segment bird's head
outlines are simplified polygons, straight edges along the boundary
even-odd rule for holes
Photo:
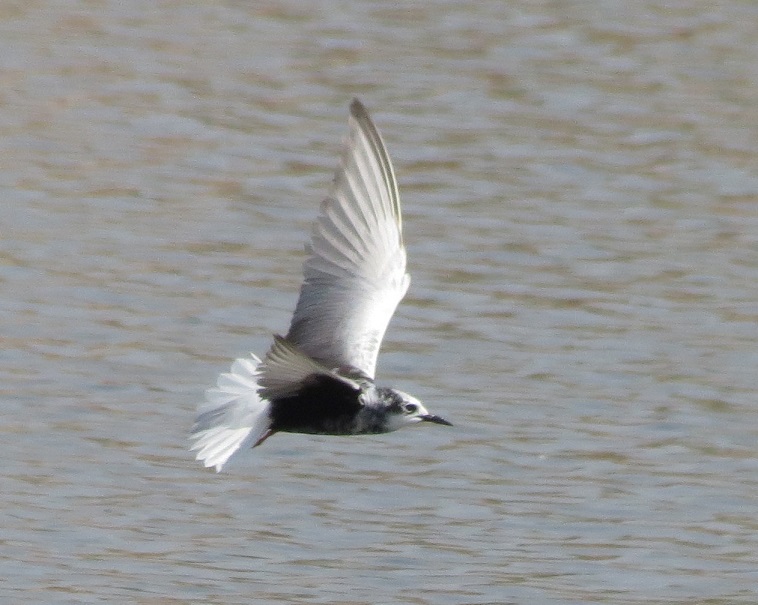
[[[379,388],[378,393],[386,408],[387,415],[385,421],[387,431],[393,431],[409,425],[421,422],[429,422],[451,426],[451,423],[438,416],[429,413],[422,403],[416,398],[400,390],[388,388]]]

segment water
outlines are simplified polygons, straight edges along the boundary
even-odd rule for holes
[[[0,10],[0,95],[2,344],[0,375],[5,469],[1,479],[0,596],[12,603],[310,603],[349,604],[636,603],[755,603],[758,583],[758,417],[755,376],[758,365],[758,174],[755,170],[758,10],[751,2],[492,3],[393,6],[373,2],[275,3],[6,3]],[[296,300],[303,244],[330,179],[353,94],[369,105],[394,157],[404,201],[412,287],[390,328],[378,369],[381,381],[415,394],[456,427],[421,427],[377,437],[341,438],[278,435],[219,475],[201,468],[187,452],[186,435],[202,392],[237,355],[266,352],[272,331],[285,331]]]

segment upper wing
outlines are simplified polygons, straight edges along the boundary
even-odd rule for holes
[[[359,383],[349,377],[343,376],[321,365],[303,353],[295,345],[278,335],[274,335],[274,341],[263,362],[258,383],[260,387],[258,392],[261,397],[271,401],[296,394],[303,388],[307,381],[317,376],[325,377],[342,384],[351,390],[358,392],[361,387]]]
[[[351,366],[373,379],[380,345],[392,315],[409,287],[410,278],[406,271],[406,254],[403,242],[400,203],[395,175],[382,139],[363,105],[356,99],[351,104],[349,121],[350,133],[340,166],[336,173],[331,194],[323,203],[307,251],[309,255],[304,267],[304,281],[287,339],[302,351],[330,368]]]

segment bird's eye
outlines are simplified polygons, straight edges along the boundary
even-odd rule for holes
[[[418,407],[416,404],[410,403],[405,405],[405,408],[406,412],[411,414],[416,412],[418,411]]]

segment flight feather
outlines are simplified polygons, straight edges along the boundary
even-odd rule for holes
[[[406,251],[403,243],[400,201],[394,171],[382,139],[364,107],[357,99],[351,105],[348,138],[330,195],[323,203],[307,250],[308,256],[304,266],[304,280],[287,339],[305,353],[330,368],[351,367],[370,378],[374,378],[379,348],[394,311],[408,289],[410,278],[406,271]]]

